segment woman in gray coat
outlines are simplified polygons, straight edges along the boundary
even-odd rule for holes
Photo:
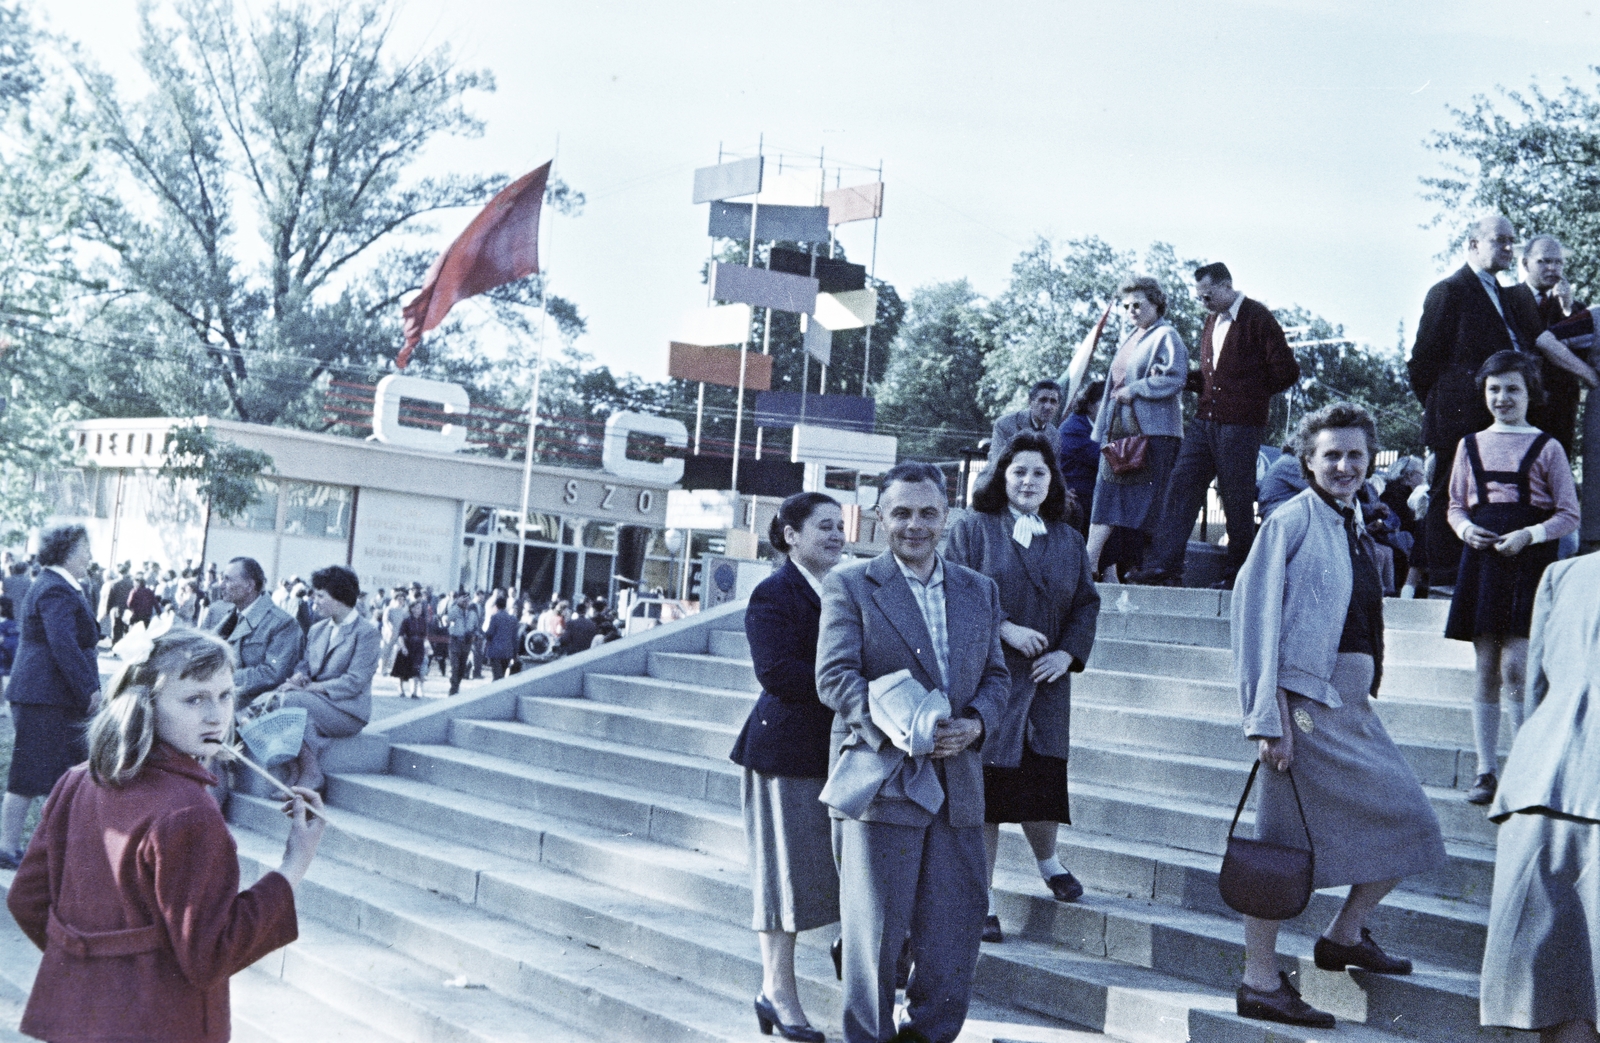
[[[1057,852],[1057,824],[1069,821],[1067,776],[1071,673],[1083,670],[1094,641],[1100,600],[1091,576],[1083,541],[1068,513],[1065,488],[1048,441],[1025,431],[1012,439],[974,496],[973,509],[952,526],[946,549],[946,558],[996,580],[1005,619],[1000,631],[1013,692],[1003,720],[983,742],[987,871],[992,886],[1001,822],[1020,822],[1043,880],[1057,901],[1074,901],[1084,893],[1081,883],[1061,864]],[[1004,940],[992,900],[983,938],[996,942]]]
[[[1187,349],[1177,331],[1164,318],[1168,299],[1154,278],[1140,277],[1127,281],[1120,289],[1123,310],[1133,326],[1117,348],[1110,367],[1105,392],[1092,437],[1102,445],[1134,433],[1148,436],[1146,465],[1135,474],[1115,475],[1102,457],[1095,487],[1087,545],[1090,567],[1098,576],[1102,570],[1101,557],[1115,529],[1120,531],[1124,547],[1115,557],[1126,567],[1139,561],[1159,519],[1160,504],[1183,435],[1181,394],[1188,376]]]
[[[1309,832],[1314,854],[1313,888],[1351,886],[1343,908],[1313,949],[1316,967],[1336,972],[1355,967],[1382,974],[1410,974],[1411,961],[1384,953],[1365,926],[1369,915],[1403,877],[1436,869],[1447,861],[1440,829],[1429,800],[1368,700],[1378,692],[1383,659],[1383,593],[1374,559],[1375,544],[1362,525],[1357,498],[1377,447],[1375,424],[1365,409],[1339,402],[1305,416],[1293,444],[1311,485],[1269,516],[1237,577],[1231,605],[1232,642],[1246,736],[1269,771],[1262,772],[1256,823],[1258,838],[1283,846],[1304,847]],[[1246,964],[1236,1010],[1243,1017],[1330,1028],[1334,1017],[1305,1003],[1277,964],[1278,921],[1245,917]]]
[[[1587,555],[1556,562],[1544,570],[1533,607],[1527,662],[1525,721],[1509,754],[1490,816],[1499,826],[1494,882],[1480,983],[1482,1024],[1540,1031],[1542,1043],[1593,1043],[1600,1038],[1595,1025],[1600,985],[1600,887],[1596,887],[1595,868],[1600,859],[1600,732],[1592,706],[1600,664],[1600,598],[1600,555]]]

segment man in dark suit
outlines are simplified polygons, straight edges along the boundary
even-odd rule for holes
[[[1300,375],[1298,363],[1278,322],[1266,306],[1234,289],[1227,265],[1217,261],[1194,271],[1196,296],[1209,311],[1201,336],[1200,369],[1189,373],[1187,389],[1201,394],[1194,419],[1189,422],[1162,501],[1163,508],[1155,530],[1148,567],[1129,577],[1135,583],[1181,585],[1188,539],[1214,478],[1225,511],[1228,553],[1222,585],[1228,586],[1247,556],[1255,535],[1256,460],[1264,437],[1270,399],[1292,385]]]
[[[1545,330],[1532,294],[1500,286],[1495,274],[1512,267],[1516,237],[1509,219],[1493,214],[1473,223],[1467,234],[1467,264],[1429,289],[1408,368],[1412,389],[1424,406],[1422,441],[1435,452],[1436,461],[1425,531],[1430,584],[1453,586],[1462,545],[1448,524],[1449,484],[1457,445],[1465,435],[1487,428],[1493,419],[1476,384],[1475,373],[1493,353],[1504,350],[1536,351],[1548,358],[1572,354]]]
[[[118,569],[118,578],[105,591],[104,604],[101,609],[101,619],[109,619],[111,625],[109,636],[114,644],[124,637],[128,626],[124,613],[128,606],[128,599],[134,587],[134,583],[130,575],[131,562],[123,562]]]
[[[1595,370],[1557,339],[1553,346],[1542,336],[1534,343],[1544,358],[1544,387],[1547,400],[1543,403],[1531,403],[1528,412],[1528,423],[1549,433],[1559,441],[1573,464],[1577,462],[1574,451],[1577,419],[1582,387],[1596,385]],[[1509,292],[1531,296],[1543,329],[1547,330],[1567,317],[1567,309],[1555,290],[1563,279],[1565,254],[1562,244],[1554,236],[1538,235],[1530,238],[1524,246],[1519,266],[1522,280]]]
[[[936,550],[947,520],[947,496],[941,472],[928,464],[902,463],[885,474],[877,507],[891,550],[868,562],[836,568],[825,580],[816,666],[818,698],[836,714],[830,740],[830,788],[844,757],[871,757],[889,745],[869,706],[869,682],[905,669],[923,689],[943,691],[952,713],[934,724],[932,753],[919,764],[907,757],[881,787],[875,784],[854,818],[835,810],[840,875],[845,1043],[881,1043],[893,1035],[896,961],[909,932],[914,969],[908,982],[904,1038],[948,1043],[957,1037],[965,1020],[987,904],[981,745],[986,733],[998,727],[1011,694],[999,633],[1003,618],[996,583],[978,573],[944,561]],[[930,794],[924,772],[930,765],[938,784]]]
[[[233,647],[238,663],[234,676],[235,709],[242,710],[261,694],[279,687],[291,676],[303,650],[304,636],[295,619],[278,607],[264,593],[266,580],[263,568],[253,558],[237,557],[229,562],[222,576],[222,599],[212,606],[202,627],[215,632]]]
[[[504,677],[511,662],[517,656],[517,621],[507,610],[507,598],[503,595],[497,595],[493,604],[493,612],[485,624],[485,655],[491,667],[493,680],[498,680]]]

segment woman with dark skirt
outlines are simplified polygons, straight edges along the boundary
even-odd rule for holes
[[[96,648],[100,639],[98,624],[81,585],[91,560],[88,532],[79,524],[47,529],[41,536],[38,559],[43,569],[29,590],[21,611],[21,634],[7,693],[15,729],[11,762],[5,796],[0,807],[0,868],[16,869],[20,863],[22,834],[33,800],[47,796],[67,769],[87,758],[85,729],[101,689]]]
[[[1494,420],[1489,428],[1461,439],[1449,483],[1448,521],[1464,545],[1444,636],[1474,643],[1477,678],[1473,715],[1478,774],[1466,800],[1487,805],[1496,793],[1502,689],[1514,729],[1521,726],[1525,668],[1533,603],[1543,571],[1557,559],[1559,539],[1578,528],[1580,507],[1571,470],[1560,442],[1526,422],[1529,406],[1544,400],[1539,363],[1533,356],[1507,350],[1489,357],[1476,376]]]
[[[1370,914],[1404,877],[1437,869],[1447,861],[1440,828],[1427,796],[1369,701],[1379,691],[1383,654],[1383,595],[1374,556],[1375,543],[1363,528],[1357,499],[1377,447],[1375,423],[1365,409],[1338,402],[1303,417],[1293,445],[1311,486],[1271,512],[1238,575],[1232,599],[1231,632],[1246,737],[1255,744],[1261,770],[1256,824],[1258,840],[1302,849],[1312,839],[1315,889],[1350,886],[1342,909],[1313,947],[1314,965],[1330,972],[1356,968],[1380,974],[1410,974],[1412,961],[1385,953],[1365,927]],[[1333,1027],[1334,1017],[1305,1003],[1277,962],[1278,920],[1244,917],[1246,964],[1235,1002],[1242,1017],[1315,1027]]]
[[[426,675],[429,646],[428,639],[428,624],[425,618],[427,607],[422,600],[411,601],[398,629],[399,646],[390,675],[398,680],[402,697],[421,698],[423,685]]]
[[[1001,823],[1020,822],[1046,886],[1058,901],[1074,901],[1084,893],[1081,883],[1060,863],[1057,848],[1058,825],[1069,821],[1067,776],[1070,706],[1070,674],[1083,670],[1094,642],[1100,602],[1082,537],[1068,516],[1065,488],[1047,440],[1026,431],[1013,438],[974,496],[973,509],[952,526],[946,549],[947,559],[995,579],[1006,619],[1000,631],[1013,690],[1005,718],[983,744],[987,869],[992,888]],[[992,897],[983,940],[1004,941]]]
[[[839,887],[828,808],[819,799],[828,771],[829,737],[834,715],[817,697],[815,674],[823,577],[839,562],[844,543],[842,512],[836,501],[822,493],[804,492],[786,498],[771,524],[769,536],[773,548],[787,555],[787,563],[753,589],[745,614],[745,630],[761,693],[729,756],[744,769],[741,789],[753,902],[753,929],[758,932],[763,964],[763,988],[754,1001],[759,1027],[768,1035],[775,1029],[784,1039],[822,1043],[825,1034],[810,1026],[800,1005],[794,973],[795,934],[839,922]]]

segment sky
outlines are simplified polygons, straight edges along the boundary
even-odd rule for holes
[[[682,313],[704,305],[707,206],[691,204],[693,169],[764,148],[770,164],[826,167],[846,185],[874,180],[880,162],[886,187],[876,271],[907,297],[919,286],[965,278],[982,294],[1003,292],[1012,262],[1040,235],[1059,242],[1095,234],[1121,250],[1170,241],[1181,257],[1226,261],[1240,290],[1273,306],[1302,305],[1385,351],[1415,327],[1426,288],[1461,261],[1440,255],[1452,236],[1428,225],[1436,207],[1421,198],[1420,177],[1442,173],[1441,158],[1424,143],[1476,95],[1572,80],[1593,89],[1600,31],[1589,3],[1384,2],[1123,0],[1115,4],[1017,0],[986,5],[930,0],[623,3],[603,0],[405,0],[392,36],[401,53],[448,44],[461,66],[491,70],[498,89],[470,100],[487,127],[481,139],[440,141],[419,164],[420,173],[498,171],[514,178],[555,155],[558,175],[589,198],[581,217],[547,217],[540,256],[553,290],[575,302],[589,324],[577,347],[613,369],[663,379],[669,340]],[[132,77],[137,20],[135,0],[50,0],[35,7],[115,74]],[[839,237],[853,261],[870,259],[873,225],[842,225]],[[441,250],[473,216],[469,210],[441,214],[433,241]]]

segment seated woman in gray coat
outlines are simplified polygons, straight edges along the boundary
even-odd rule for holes
[[[1383,952],[1364,925],[1372,911],[1402,878],[1437,868],[1447,861],[1439,824],[1426,795],[1368,700],[1378,692],[1383,656],[1383,600],[1373,541],[1362,526],[1357,498],[1377,449],[1375,424],[1365,409],[1337,402],[1304,417],[1293,444],[1312,486],[1276,509],[1263,525],[1236,580],[1232,601],[1231,635],[1246,736],[1269,771],[1262,772],[1256,825],[1259,839],[1302,849],[1309,832],[1314,853],[1314,888],[1351,885],[1344,907],[1313,948],[1316,967],[1334,971],[1354,967],[1383,974],[1409,974],[1412,962]],[[1237,1012],[1243,1017],[1331,1028],[1333,1017],[1306,1004],[1277,964],[1278,922],[1245,916],[1245,977],[1237,993]]]
[[[1070,674],[1083,670],[1094,642],[1100,602],[1083,542],[1066,511],[1065,488],[1047,440],[1025,431],[1010,441],[974,496],[973,509],[952,526],[946,549],[946,558],[996,580],[1005,617],[1000,634],[1011,681],[1011,696],[1004,719],[984,742],[985,842],[991,888],[998,847],[1000,822],[1020,822],[1044,883],[1058,901],[1075,901],[1084,887],[1060,862],[1057,851],[1058,823],[1068,822],[1067,760],[1069,744]],[[983,939],[994,942],[1004,940],[992,896]]]
[[[306,651],[291,678],[273,694],[270,707],[301,707],[308,711],[306,736],[298,759],[290,765],[290,784],[321,791],[325,781],[318,759],[332,739],[358,734],[370,719],[372,681],[380,660],[381,636],[377,628],[354,609],[360,594],[359,580],[351,570],[341,566],[329,566],[312,573],[313,603],[320,619],[307,634]]]
[[[1138,473],[1115,475],[1102,457],[1095,484],[1087,545],[1090,567],[1096,575],[1116,562],[1100,561],[1114,530],[1119,530],[1119,561],[1124,568],[1138,563],[1158,521],[1168,478],[1175,463],[1183,433],[1181,394],[1188,376],[1187,348],[1171,323],[1164,319],[1168,298],[1153,278],[1141,277],[1127,281],[1120,289],[1123,310],[1131,326],[1113,356],[1100,411],[1091,437],[1102,445],[1137,433],[1148,436],[1146,464]]]
[[[1543,573],[1534,602],[1526,666],[1526,719],[1510,751],[1489,817],[1499,825],[1494,882],[1480,983],[1482,1024],[1540,1031],[1542,1043],[1597,1043],[1596,1016],[1600,985],[1600,889],[1595,886],[1595,869],[1600,860],[1600,731],[1592,702],[1600,671],[1600,555],[1587,555],[1553,563]]]

